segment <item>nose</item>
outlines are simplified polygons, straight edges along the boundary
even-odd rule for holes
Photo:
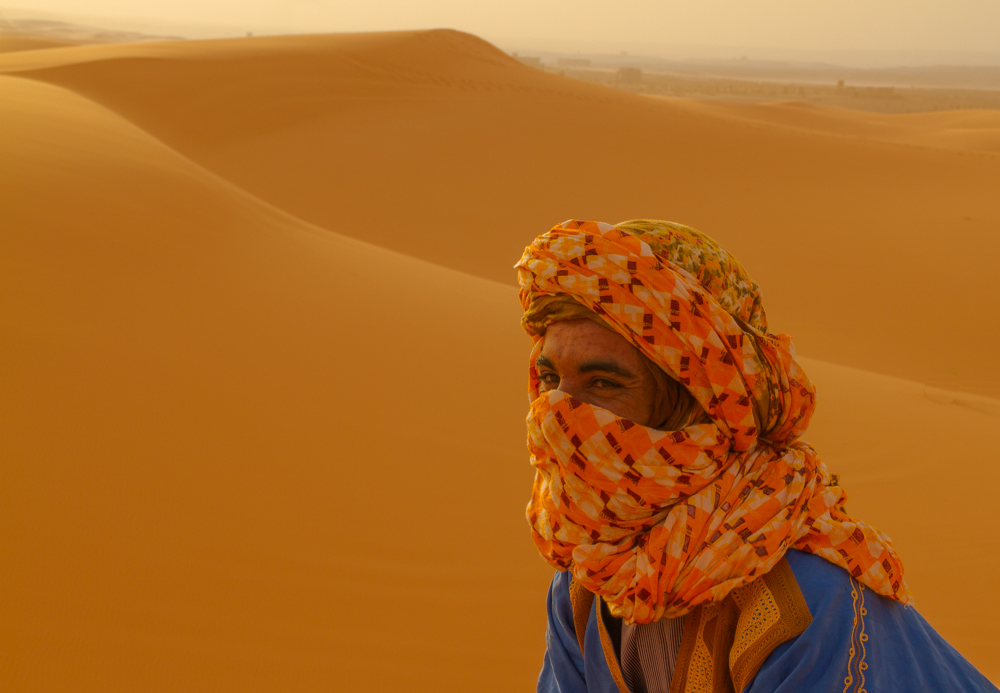
[[[578,379],[561,377],[557,388],[554,388],[572,397],[579,399],[584,399],[581,397],[582,391],[582,384]]]

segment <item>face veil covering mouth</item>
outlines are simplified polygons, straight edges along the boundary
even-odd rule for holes
[[[789,336],[769,333],[759,289],[733,257],[707,236],[680,224],[638,219],[615,226],[591,221],[566,221],[534,240],[517,265],[525,329],[534,341],[529,367],[528,446],[535,475],[527,516],[538,552],[556,569],[569,570],[584,587],[604,598],[613,614],[635,624],[684,615],[700,604],[721,600],[734,589],[769,571],[791,547],[814,554],[840,566],[877,593],[910,604],[903,567],[887,536],[845,512],[846,496],[811,446],[797,439],[806,430],[815,405],[815,389],[796,360]],[[628,339],[642,354],[688,392],[701,409],[676,430],[645,427],[555,390],[541,393],[534,365],[544,343],[544,305],[558,303],[549,297],[569,297],[596,320]]]

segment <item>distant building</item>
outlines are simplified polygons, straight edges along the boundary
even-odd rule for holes
[[[522,56],[515,52],[510,55],[514,58],[523,64],[533,67],[541,67],[541,61],[540,57],[526,56]]]
[[[591,67],[591,60],[584,58],[559,58],[557,62],[558,66],[563,67]]]
[[[633,67],[621,67],[616,71],[615,80],[616,84],[634,84],[641,83],[642,79],[642,73],[641,69]]]

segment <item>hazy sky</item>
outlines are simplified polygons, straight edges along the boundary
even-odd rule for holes
[[[1000,0],[685,0],[382,0],[85,0],[0,0],[0,7],[70,14],[153,19],[174,23],[206,24],[262,33],[286,31],[348,31],[443,27],[457,28],[494,40],[537,42],[551,40],[585,50],[587,43],[609,46],[670,44],[677,45],[757,46],[790,49],[975,51],[1000,52]]]

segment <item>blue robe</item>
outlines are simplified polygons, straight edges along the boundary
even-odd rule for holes
[[[997,693],[997,689],[930,626],[917,611],[863,588],[844,570],[816,556],[793,550],[785,555],[813,619],[804,632],[773,649],[742,693],[953,693]],[[571,579],[569,572],[556,573],[548,594],[547,649],[537,687],[538,693],[620,693],[607,662],[598,629],[600,601],[595,599],[586,628],[583,657],[577,637],[569,588]]]

